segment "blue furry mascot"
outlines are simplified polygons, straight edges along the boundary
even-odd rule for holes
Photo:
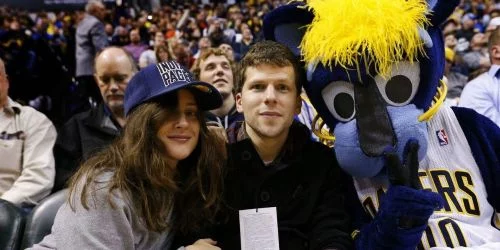
[[[306,91],[312,103],[335,137],[334,151],[342,168],[352,175],[360,213],[354,217],[358,224],[353,234],[358,249],[446,249],[456,247],[469,247],[473,249],[500,249],[500,129],[488,119],[469,109],[442,106],[446,93],[446,84],[442,80],[444,64],[444,47],[439,26],[452,12],[459,0],[310,0],[305,2],[295,1],[272,11],[264,20],[264,33],[267,39],[284,43],[301,58],[307,71]],[[366,215],[363,220],[360,214]]]

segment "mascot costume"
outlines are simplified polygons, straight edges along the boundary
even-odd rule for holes
[[[353,177],[354,196],[359,208],[359,214],[353,210],[356,230],[352,233],[358,249],[446,249],[456,247],[471,247],[467,249],[500,249],[500,128],[488,119],[472,110],[441,105],[446,94],[446,85],[443,80],[444,58],[444,45],[439,25],[452,13],[459,0],[310,0],[305,2],[294,1],[271,12],[264,20],[264,33],[266,38],[286,45],[302,60],[307,71],[306,91],[312,103],[335,137],[334,151],[341,167]]]

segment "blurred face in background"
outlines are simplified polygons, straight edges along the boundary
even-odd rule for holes
[[[233,49],[229,44],[223,43],[218,47],[218,48],[225,52],[228,57],[233,60],[234,60],[234,53]]]
[[[155,35],[154,40],[154,44],[155,46],[164,45],[165,43],[165,38],[162,32],[156,32]]]
[[[108,23],[107,25],[106,23],[105,30],[105,31],[108,36],[112,36],[114,32],[113,26],[112,25]]]
[[[139,32],[139,30],[135,29],[130,31],[130,40],[132,44],[137,44],[139,43],[141,38]]]
[[[451,49],[454,49],[456,47],[457,43],[457,39],[456,39],[455,35],[451,34],[445,37],[445,46]]]

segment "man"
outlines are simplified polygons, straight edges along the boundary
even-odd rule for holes
[[[467,84],[462,92],[460,99],[459,106],[470,108],[487,117],[499,126],[500,126],[500,82],[499,78],[500,60],[500,28],[496,28],[492,33],[489,40],[488,49],[492,66],[490,67],[489,71],[482,74]]]
[[[227,217],[218,228],[216,239],[222,249],[240,249],[240,229],[238,221],[238,210],[250,209],[254,210],[269,207],[277,207],[277,229],[279,233],[279,248],[284,249],[350,249],[351,239],[348,232],[350,224],[344,207],[341,174],[335,159],[327,147],[310,139],[310,131],[303,125],[294,121],[294,116],[300,112],[301,106],[300,91],[304,77],[304,73],[292,52],[282,45],[274,42],[264,41],[253,46],[242,60],[236,90],[236,104],[238,111],[243,112],[245,121],[229,132],[230,152],[224,195],[227,202]],[[265,224],[273,223],[266,220]]]
[[[55,149],[57,170],[55,190],[61,189],[65,183],[78,167],[80,161],[85,160],[110,143],[119,135],[125,123],[125,118],[123,108],[123,103],[124,93],[128,82],[137,70],[132,58],[122,48],[110,47],[102,51],[97,57],[95,61],[95,78],[101,95],[104,102],[92,109],[74,116],[60,129]]]
[[[467,77],[459,72],[452,70],[452,66],[454,66],[455,56],[455,52],[451,48],[445,47],[445,64],[444,73],[447,79],[448,90],[446,98],[449,105],[456,106],[458,103],[463,89],[467,82]]]
[[[140,55],[145,51],[146,51],[148,47],[145,44],[141,43],[141,38],[139,29],[134,29],[130,31],[130,36],[129,34],[130,40],[130,44],[124,46],[124,49],[129,52],[132,56],[136,64],[140,63],[139,62]]]
[[[207,121],[216,123],[221,127],[228,129],[235,123],[243,120],[243,115],[236,110],[235,100],[233,95],[234,81],[233,75],[234,69],[233,62],[229,57],[226,52],[220,49],[213,48],[209,48],[199,57],[193,69],[193,73],[198,80],[210,83],[219,91],[223,98],[223,105],[219,108],[208,112],[207,117]]]
[[[104,4],[98,0],[89,0],[85,8],[86,14],[83,20],[78,24],[76,32],[76,79],[78,83],[78,90],[82,103],[80,105],[84,105],[84,109],[89,106],[88,102],[100,102],[100,96],[98,91],[95,87],[95,83],[93,77],[94,72],[93,67],[94,58],[96,54],[108,45],[108,39],[104,27],[103,19],[104,19],[106,12]],[[87,100],[90,96],[91,100]]]
[[[235,60],[235,55],[233,49],[230,44],[226,43],[222,43],[217,47],[227,54],[230,60],[233,61]]]
[[[54,157],[52,151],[56,138],[56,131],[51,121],[43,114],[30,107],[22,106],[8,97],[9,80],[8,81],[3,60],[0,59],[0,160],[0,198],[22,207],[31,207],[35,205],[50,193],[54,183],[55,168],[54,167]]]
[[[464,62],[468,69],[471,74],[478,70],[485,70],[481,72],[484,72],[491,65],[488,56],[487,45],[488,41],[485,34],[481,33],[477,33],[472,36],[470,47],[470,51],[466,53],[463,57]]]

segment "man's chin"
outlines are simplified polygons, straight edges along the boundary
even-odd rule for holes
[[[124,110],[123,102],[108,102],[107,105],[110,110],[114,113],[116,113],[123,112]]]

